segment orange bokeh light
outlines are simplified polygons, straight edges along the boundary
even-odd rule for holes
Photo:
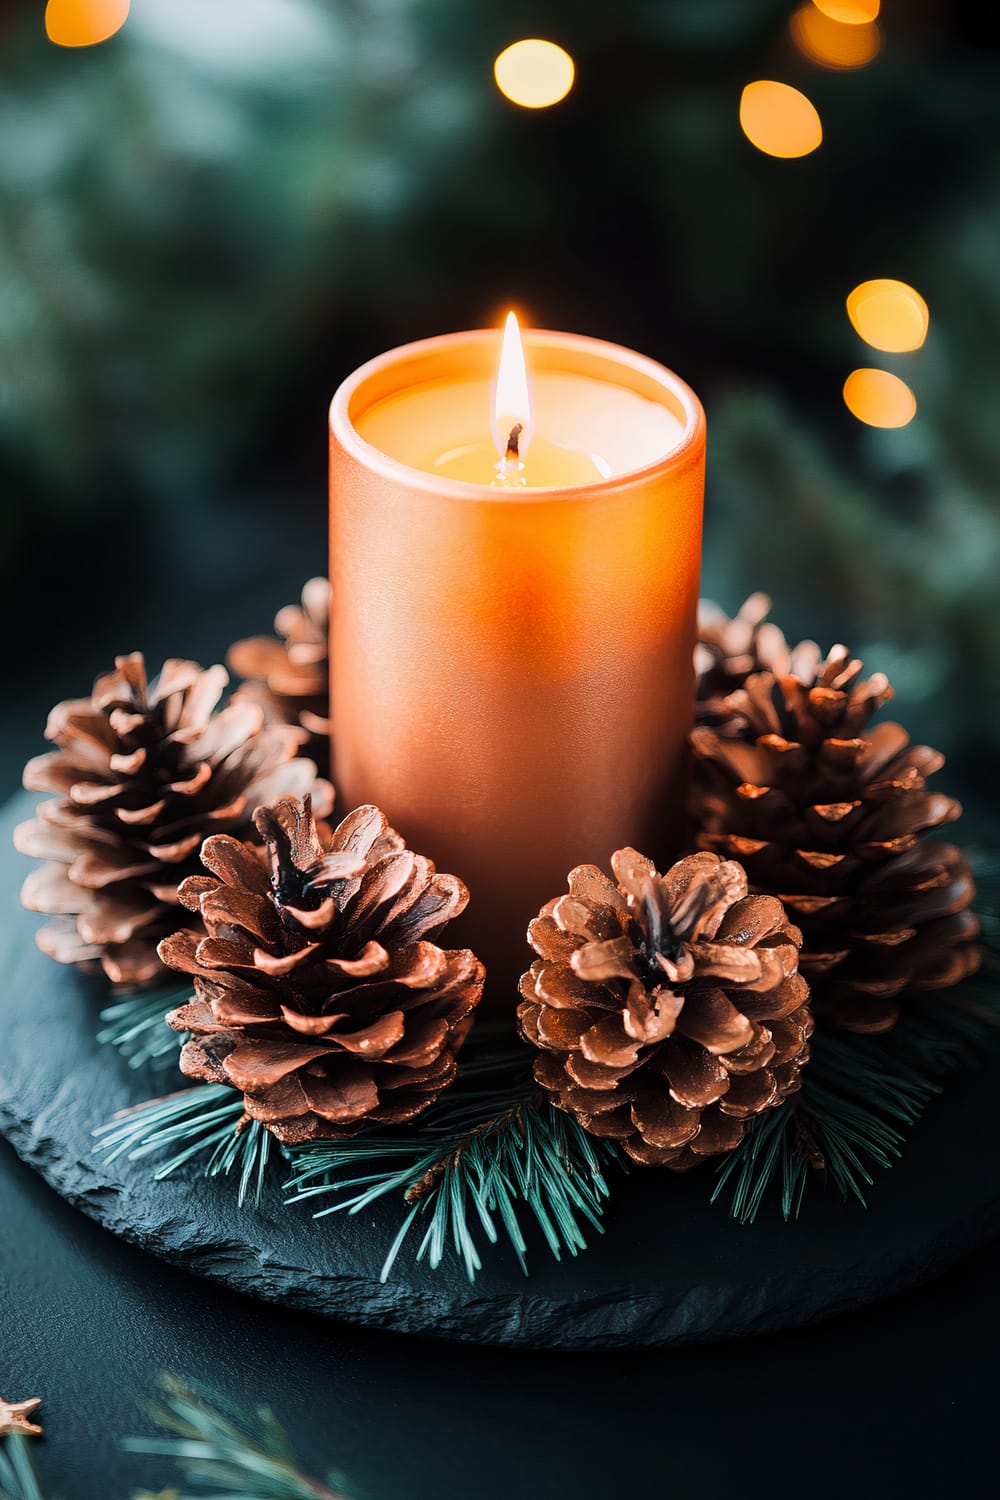
[[[900,281],[891,279],[876,279],[864,282],[855,287],[847,297],[846,304],[850,321],[861,338],[877,349],[895,353],[912,351],[921,347],[925,340],[929,324],[929,312],[926,302],[914,288]]]
[[[788,85],[771,80],[760,80],[747,84],[742,93],[739,113],[740,123],[746,137],[756,148],[769,155],[781,158],[796,158],[809,154],[822,143],[822,127],[819,115],[815,107],[805,95]]]
[[[863,25],[875,21],[880,12],[880,0],[811,0],[817,9],[832,20],[849,25]]]
[[[571,89],[575,74],[575,66],[572,58],[563,48],[552,42],[535,37],[513,43],[498,55],[494,64],[494,75],[498,88],[508,99],[524,108],[537,109],[549,107],[563,99]]]
[[[845,70],[863,67],[877,56],[881,47],[881,31],[874,21],[857,24],[847,24],[833,19],[814,4],[812,0],[807,0],[790,17],[789,28],[792,39],[799,51],[810,60],[826,67]]]
[[[100,43],[115,34],[123,25],[129,14],[130,0],[48,0],[45,13],[45,24],[47,35],[52,42],[65,47],[82,47]]]
[[[853,371],[846,380],[843,391],[843,398],[852,415],[865,424],[882,428],[897,428],[906,425],[916,413],[916,400],[910,388],[903,380],[887,371],[874,368],[861,368]]]

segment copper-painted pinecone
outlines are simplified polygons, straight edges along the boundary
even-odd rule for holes
[[[957,801],[927,789],[927,778],[944,763],[941,754],[911,743],[903,727],[890,721],[869,728],[871,718],[893,693],[883,673],[862,681],[862,664],[840,645],[824,660],[815,644],[805,643],[790,654],[784,671],[753,674],[725,701],[730,720],[719,729],[701,725],[692,734],[695,763],[693,812],[700,829],[699,846],[742,861],[754,890],[777,894],[803,929],[802,970],[810,981],[816,1012],[842,1028],[865,1032],[890,1030],[900,1014],[901,996],[907,988],[934,989],[951,986],[978,966],[977,920],[967,909],[975,892],[968,863],[956,847],[924,836],[961,815]]]
[[[296,757],[303,732],[283,725],[264,726],[263,710],[248,702],[215,709],[229,676],[221,665],[205,669],[191,662],[170,659],[149,685],[141,653],[116,658],[116,670],[97,679],[92,697],[60,703],[51,711],[45,734],[58,748],[27,763],[23,781],[28,790],[57,792],[55,799],[39,803],[36,817],[14,831],[19,850],[48,861],[28,877],[21,896],[27,907],[56,917],[37,934],[39,946],[58,961],[101,966],[113,983],[137,987],[163,975],[156,949],[160,939],[189,920],[178,904],[177,887],[186,876],[199,869],[198,849],[206,835],[223,830],[251,834],[253,808],[284,793],[303,794],[311,790],[325,809],[332,805],[332,788],[317,779],[314,762]]]
[[[740,724],[727,700],[732,693],[743,686],[749,675],[764,670],[779,673],[795,672],[803,661],[806,671],[817,647],[808,640],[791,649],[779,627],[766,618],[771,608],[771,599],[765,593],[755,593],[747,598],[734,618],[730,618],[716,605],[704,599],[698,602],[698,640],[694,651],[697,683],[696,723],[709,725],[728,735],[739,732]]]
[[[280,639],[263,636],[248,638],[232,644],[226,659],[231,670],[244,680],[236,696],[260,703],[271,720],[300,725],[310,735],[309,750],[324,762],[329,752],[329,645],[330,583],[324,577],[311,578],[302,589],[301,604],[284,606],[275,617],[275,629]]]
[[[746,876],[739,864],[705,853],[688,856],[662,876],[636,851],[625,848],[611,857],[617,885],[592,865],[571,871],[568,895],[549,902],[529,927],[529,939],[539,956],[521,982],[520,1027],[524,1038],[540,1050],[534,1075],[558,1107],[574,1115],[590,1134],[617,1139],[630,1157],[642,1163],[685,1169],[707,1156],[728,1152],[740,1142],[749,1120],[798,1089],[812,1027],[807,984],[798,971],[799,933],[774,897],[748,896]]]
[[[434,940],[467,903],[468,893],[457,877],[436,873],[432,862],[409,851],[378,809],[364,806],[349,815],[334,832],[315,824],[309,802],[286,798],[254,814],[266,853],[226,836],[207,839],[201,855],[210,875],[189,878],[179,893],[184,904],[201,915],[208,937],[181,931],[160,945],[164,963],[194,976],[195,997],[167,1018],[173,1028],[193,1033],[181,1052],[181,1069],[189,1077],[229,1084],[244,1092],[246,1112],[285,1143],[355,1134],[366,1122],[397,1123],[416,1117],[454,1080],[458,1053],[482,993],[485,970],[470,950],[442,950]]]

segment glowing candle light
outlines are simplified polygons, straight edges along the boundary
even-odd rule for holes
[[[926,302],[914,288],[901,281],[882,278],[867,281],[856,286],[849,294],[846,303],[848,314],[855,331],[870,345],[886,352],[908,352],[920,348],[925,340],[929,325],[929,312]]]
[[[336,722],[334,774],[343,807],[376,801],[408,840],[467,881],[473,898],[451,941],[471,944],[488,965],[492,1000],[513,1006],[516,980],[527,961],[525,925],[576,864],[601,859],[624,842],[670,850],[693,698],[692,657],[700,555],[705,420],[696,396],[674,375],[632,351],[572,335],[528,331],[521,351],[510,319],[503,359],[496,331],[450,335],[392,351],[357,371],[340,387],[331,408],[332,709]],[[518,443],[516,483],[496,467],[510,462],[510,433],[520,424],[528,444]]]
[[[65,47],[80,47],[93,45],[108,39],[124,25],[129,13],[129,0],[48,0],[45,13],[45,24],[47,35],[52,42]]]
[[[560,46],[547,40],[532,38],[513,43],[498,55],[494,64],[494,76],[500,92],[512,102],[524,108],[537,109],[549,107],[559,102],[569,93],[574,81],[575,67],[572,57]]]
[[[846,380],[843,393],[845,404],[857,419],[868,425],[884,428],[896,428],[904,426],[914,417],[917,407],[913,392],[903,380],[888,371],[872,368],[862,368],[852,372]]]
[[[494,483],[509,482],[525,484],[523,456],[529,447],[532,433],[531,406],[525,357],[516,314],[509,312],[506,319],[493,406],[493,438],[500,459],[496,467],[498,476]]]
[[[739,115],[741,127],[748,140],[763,153],[780,158],[797,158],[813,152],[822,143],[822,126],[817,109],[804,94],[788,85],[772,80],[759,80],[746,85],[741,96]]]
[[[516,314],[509,313],[495,359],[496,376],[448,383],[424,382],[408,388],[363,412],[359,429],[371,444],[405,463],[438,476],[474,483],[533,489],[588,484],[651,461],[678,441],[679,425],[666,408],[641,400],[628,388],[548,365],[534,369],[530,382]]]

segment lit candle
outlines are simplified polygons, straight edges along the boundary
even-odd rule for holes
[[[498,360],[461,380],[424,379],[380,400],[357,416],[358,431],[372,446],[403,463],[438,476],[497,487],[564,488],[588,485],[651,463],[680,444],[685,425],[677,411],[619,384],[559,364],[539,363],[530,380],[517,318],[508,314]]]
[[[578,336],[530,331],[522,354],[515,324],[508,320],[500,379],[498,337],[492,331],[452,335],[397,349],[362,367],[341,386],[331,406],[331,643],[335,778],[343,806],[377,802],[409,841],[467,882],[473,900],[448,941],[469,943],[487,963],[489,1000],[513,1005],[515,980],[527,962],[524,930],[541,903],[564,888],[567,871],[580,862],[605,862],[612,849],[631,843],[656,856],[667,855],[678,823],[681,775],[693,701],[693,649],[699,572],[705,435],[703,413],[695,395],[671,372],[632,351]]]
[[[617,413],[607,411],[605,395],[594,382],[553,372],[544,372],[534,391],[530,388],[522,340],[516,316],[512,311],[506,321],[491,406],[491,435],[436,451],[440,433],[452,422],[464,421],[464,414],[452,404],[450,391],[446,395],[449,413],[434,409],[440,404],[432,392],[409,392],[401,400],[378,407],[362,428],[377,447],[385,435],[391,448],[400,436],[400,407],[405,404],[418,421],[412,450],[407,446],[405,458],[426,471],[475,483],[491,482],[495,487],[543,487],[581,485],[609,477],[611,469],[607,459],[552,436],[563,431],[586,442],[586,412],[581,390],[588,388],[603,420],[615,429]],[[481,426],[486,394],[467,382],[463,394],[479,416],[474,426]],[[543,406],[541,432],[532,449],[536,426],[533,409],[540,398]],[[527,462],[528,448],[532,448],[530,467]]]

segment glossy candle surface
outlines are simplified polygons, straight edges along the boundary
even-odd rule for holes
[[[498,346],[495,332],[451,335],[390,352],[354,373],[340,388],[331,407],[331,542],[334,771],[341,811],[366,801],[379,804],[410,844],[469,884],[469,912],[445,934],[449,946],[472,945],[487,964],[489,1003],[515,1005],[517,976],[531,961],[524,931],[542,902],[565,891],[567,871],[584,861],[605,864],[613,849],[629,843],[660,857],[668,851],[693,700],[693,652],[700,557],[705,430],[698,398],[674,375],[637,354],[595,340],[531,331],[524,340],[538,398],[533,443],[546,442],[575,446],[582,432],[589,452],[611,468],[609,477],[562,487],[493,488],[441,475],[434,466],[442,453],[476,440],[475,409],[488,438],[488,394]],[[547,427],[542,393],[550,384],[568,391],[576,381],[590,388],[583,424],[552,428]]]

